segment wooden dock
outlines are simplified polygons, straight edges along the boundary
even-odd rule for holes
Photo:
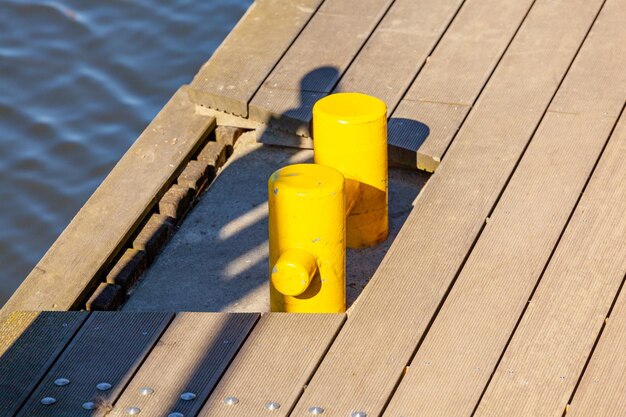
[[[542,416],[626,417],[626,161],[626,0],[257,0],[189,86],[181,88],[68,227],[3,310],[0,343],[0,416],[215,416],[441,417]],[[165,196],[199,193],[210,166],[215,171],[226,140],[213,135],[217,125],[249,129],[265,142],[304,147],[311,145],[310,112],[315,100],[336,91],[358,91],[378,96],[388,104],[391,163],[435,171],[379,268],[348,315],[228,314],[224,313],[20,312],[27,310],[94,310],[94,290],[121,301],[127,284],[106,278],[128,269],[137,252],[146,254],[145,269],[171,229]]]

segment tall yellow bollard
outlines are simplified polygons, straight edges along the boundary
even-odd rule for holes
[[[315,163],[335,168],[346,177],[346,192],[349,211],[347,219],[347,247],[358,248],[371,246],[386,240],[388,235],[387,126],[387,111],[385,103],[374,97],[358,93],[340,93],[330,95],[317,101],[313,108],[313,138]]]
[[[298,164],[285,167],[275,172],[270,178],[268,185],[270,253],[270,302],[272,311],[295,312],[345,312],[345,227],[346,223],[345,212],[344,177],[336,170],[326,166],[311,164]]]

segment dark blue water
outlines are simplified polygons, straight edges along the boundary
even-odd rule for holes
[[[0,0],[0,305],[5,302],[119,159],[162,106],[181,84],[188,83],[202,64],[218,46],[249,5],[252,0],[116,0],[96,1],[74,0],[52,1]]]

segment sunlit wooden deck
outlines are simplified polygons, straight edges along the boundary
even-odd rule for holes
[[[146,415],[151,416],[273,416],[392,417],[583,416],[626,416],[626,198],[626,0],[300,0],[294,1],[258,0],[191,83],[179,112],[195,109],[193,116],[175,116],[195,138],[223,119],[234,125],[258,128],[262,140],[294,146],[311,146],[310,111],[315,100],[335,91],[359,91],[380,97],[388,104],[391,163],[435,171],[378,270],[348,315],[77,312],[13,313],[0,330],[0,416]],[[173,168],[154,189],[135,197],[132,179],[106,204],[112,214],[120,202],[134,196],[135,213],[112,232],[101,226],[110,244],[101,248],[98,260],[81,264],[77,257],[67,275],[77,294],[63,302],[34,300],[25,290],[9,305],[14,311],[46,306],[71,310],[98,278],[99,273],[131,235],[161,190],[176,175]],[[49,292],[57,292],[67,246],[59,245],[35,275],[46,278]],[[86,223],[76,222],[64,239],[74,238],[73,248],[85,245]],[[200,145],[182,138],[188,149],[182,157],[171,149],[172,168]],[[138,174],[137,188],[147,179]]]

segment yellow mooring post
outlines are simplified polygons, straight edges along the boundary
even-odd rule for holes
[[[313,164],[298,164],[285,167],[277,171],[271,176],[268,184],[270,259],[270,296],[271,310],[279,312],[345,312],[345,210],[344,177],[334,168]]]
[[[314,164],[301,164],[288,166],[275,172],[269,180],[270,295],[271,310],[279,312],[345,312],[345,247],[358,248],[372,246],[385,240],[388,236],[387,177],[387,143],[386,106],[380,99],[357,93],[340,93],[328,96],[318,101],[313,109]]]
[[[335,168],[343,174],[346,179],[346,190],[349,206],[347,221],[347,247],[352,248],[359,248],[371,246],[386,240],[388,233],[388,203],[387,124],[387,111],[385,103],[374,97],[358,93],[337,93],[318,100],[313,108],[313,129],[314,159],[315,163]]]

